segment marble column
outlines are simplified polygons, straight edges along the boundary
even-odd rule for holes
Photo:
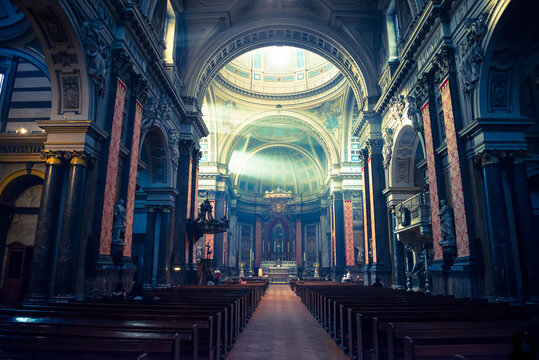
[[[534,227],[533,211],[527,178],[524,154],[520,152],[515,152],[511,154],[511,162],[508,173],[510,177],[515,222],[518,241],[518,246],[522,277],[523,293],[524,297],[535,297],[539,296],[539,264],[537,260],[537,255],[539,252],[539,247],[536,230]]]
[[[188,264],[189,259],[186,257],[188,248],[186,248],[187,242],[187,234],[186,230],[187,216],[188,190],[191,155],[194,144],[193,140],[187,139],[181,139],[179,142],[179,153],[177,175],[177,186],[178,194],[176,198],[174,216],[174,230],[172,252],[171,263],[172,267],[181,266],[185,268],[185,264]],[[180,284],[180,275],[179,271],[172,271],[171,276],[172,285]]]
[[[393,264],[394,274],[395,280],[394,287],[398,289],[406,289],[405,278],[404,253],[404,247],[402,242],[398,241],[397,234],[392,233],[393,251]],[[396,222],[395,209],[393,206],[390,211],[393,230],[396,226]]]
[[[224,237],[222,232],[214,235],[214,244],[213,255],[214,265],[220,267],[224,266],[223,249],[223,241]],[[221,191],[217,191],[215,196],[214,209],[214,218],[218,220],[224,217],[225,203],[225,192]]]
[[[369,172],[368,149],[364,148],[359,153],[363,165],[362,168],[362,182],[363,188],[362,192],[363,204],[364,240],[363,238],[364,246],[364,266],[362,270],[364,275],[364,285],[371,285],[370,276],[370,269],[372,261],[371,225],[370,185]]]
[[[370,205],[371,234],[372,242],[372,256],[371,273],[380,278],[384,284],[390,284],[390,271],[391,261],[390,263],[388,224],[386,196],[382,193],[385,187],[385,177],[383,165],[382,147],[383,141],[380,139],[371,139],[367,141],[369,153],[369,183]]]
[[[342,192],[338,191],[339,192],[334,192],[334,201],[335,223],[335,241],[336,261],[335,268],[344,268],[346,265],[346,253],[345,234],[344,211],[344,201]]]
[[[153,278],[154,252],[155,250],[155,238],[156,210],[156,206],[151,205],[147,207],[146,233],[144,249],[143,272],[143,281],[144,285],[148,287],[153,286],[154,283]]]
[[[496,297],[513,297],[517,295],[513,253],[512,249],[505,200],[503,192],[502,173],[500,166],[499,154],[497,152],[485,151],[476,159],[481,162],[485,195],[485,203],[486,219],[490,246],[491,268],[494,293]]]
[[[65,296],[69,297],[74,296],[76,283],[77,265],[79,262],[79,250],[81,223],[85,191],[86,173],[86,167],[88,158],[87,154],[74,151],[66,154],[66,158],[69,158],[70,164],[68,172],[66,192],[59,244],[55,294],[58,296]]]
[[[40,298],[48,296],[49,283],[51,279],[51,272],[54,256],[54,252],[60,199],[61,193],[63,172],[62,161],[63,154],[61,152],[45,151],[42,156],[46,157],[46,167],[41,200],[38,216],[35,241],[32,256],[30,282],[28,292],[30,297]]]
[[[160,218],[159,241],[157,257],[157,270],[155,282],[155,286],[160,287],[166,287],[168,284],[167,277],[168,279],[167,273],[169,270],[168,262],[167,261],[168,257],[169,245],[168,238],[170,226],[170,220],[171,206],[160,206],[160,212],[159,214]]]

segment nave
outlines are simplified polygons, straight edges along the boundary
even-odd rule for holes
[[[255,313],[229,355],[228,360],[246,360],[253,359],[268,360],[273,359],[320,360],[324,359],[344,360],[348,358],[316,321],[301,302],[300,298],[293,293],[288,285],[270,285],[265,295]]]

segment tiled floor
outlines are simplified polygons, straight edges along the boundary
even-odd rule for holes
[[[288,285],[270,285],[270,286],[256,311],[237,341],[226,360],[273,360],[282,359],[305,360],[345,360],[349,359],[317,322],[301,302],[299,298],[293,293]]]

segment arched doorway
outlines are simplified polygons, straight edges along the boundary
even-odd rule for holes
[[[132,258],[137,267],[135,279],[147,287],[165,287],[170,281],[168,277],[170,252],[171,218],[175,198],[177,192],[172,185],[172,166],[165,133],[159,125],[153,125],[143,136],[139,161],[140,165],[137,174],[137,189],[135,201]]]
[[[26,290],[32,248],[33,248],[44,175],[41,171],[32,169],[29,171],[23,170],[13,173],[0,184],[0,211],[3,215],[0,219],[0,258],[2,262],[0,284],[2,291],[2,297],[5,302],[17,302]]]

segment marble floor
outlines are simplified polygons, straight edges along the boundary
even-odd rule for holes
[[[299,298],[292,292],[288,284],[284,285],[270,285],[258,308],[228,355],[227,360],[275,360],[279,359],[310,360],[322,359],[327,360],[345,360],[349,359],[322,328],[301,302]]]

